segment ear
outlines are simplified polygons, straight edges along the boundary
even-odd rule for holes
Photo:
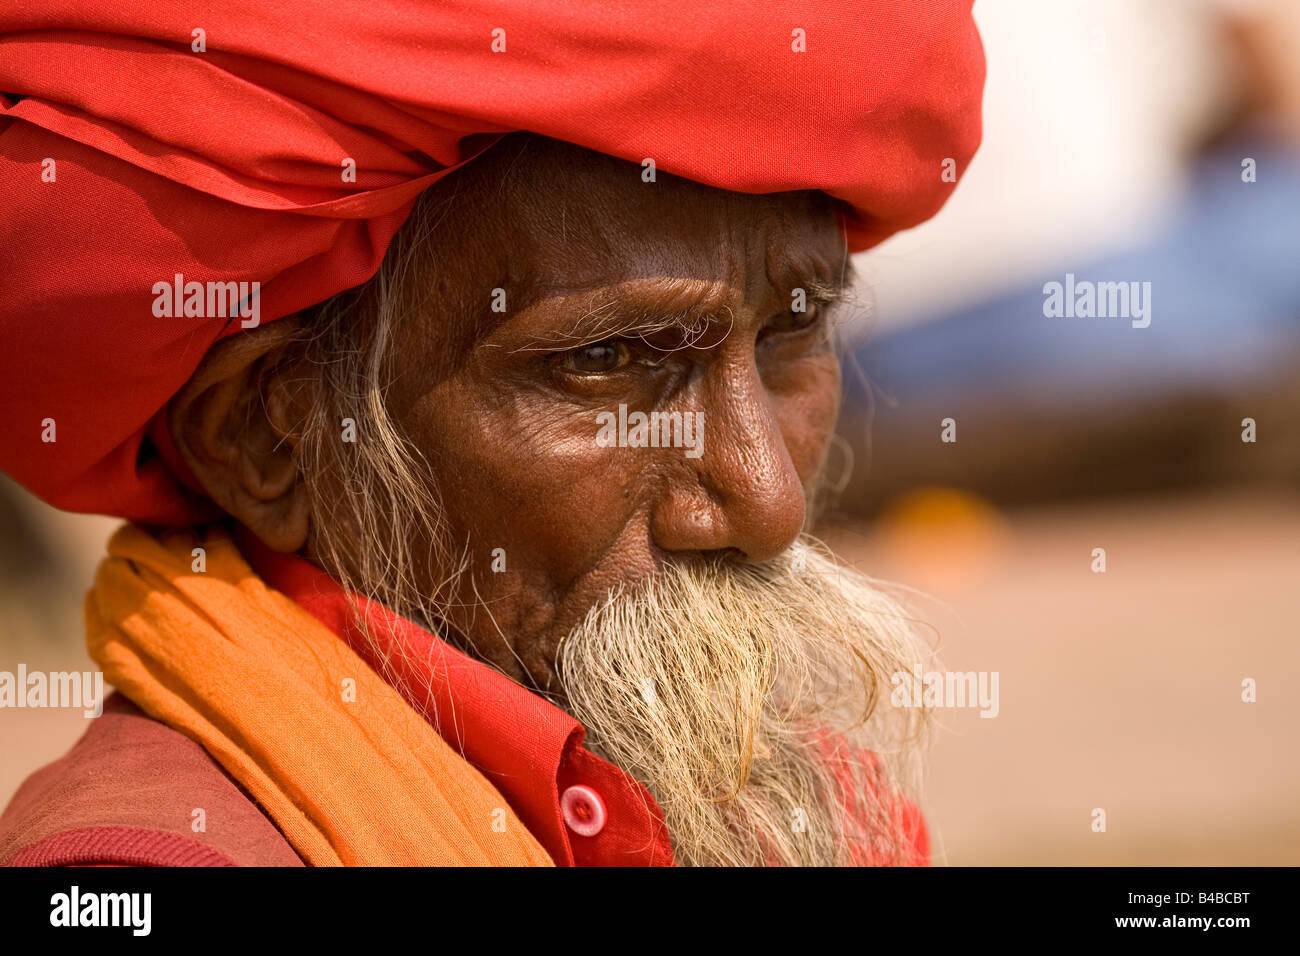
[[[300,439],[288,344],[300,326],[297,316],[292,316],[226,338],[211,348],[182,390],[168,404],[168,423],[177,449],[211,499],[246,526],[269,547],[282,552],[297,552],[307,541],[310,517],[309,502],[294,453]]]

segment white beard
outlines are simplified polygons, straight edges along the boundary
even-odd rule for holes
[[[906,859],[910,838],[900,817],[898,795],[919,773],[919,752],[930,713],[924,709],[890,709],[885,691],[894,673],[922,674],[929,655],[902,608],[865,577],[838,565],[803,538],[785,556],[761,565],[675,565],[631,591],[613,594],[560,644],[557,666],[567,709],[588,728],[589,746],[645,784],[664,812],[679,865],[832,865],[856,862],[897,863]]]

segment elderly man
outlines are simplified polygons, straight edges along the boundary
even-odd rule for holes
[[[929,852],[924,827],[906,792],[923,716],[881,700],[891,674],[919,671],[925,656],[902,611],[867,580],[837,565],[807,537],[841,392],[833,331],[852,278],[847,256],[935,212],[977,145],[982,60],[966,2],[736,5],[646,24],[632,5],[449,17],[392,4],[308,29],[278,13],[160,19],[143,4],[0,19],[5,178],[18,198],[4,253],[16,286],[5,293],[6,376],[5,469],[56,505],[125,516],[86,600],[88,649],[119,693],[71,753],[28,779],[0,821],[0,859],[21,863],[640,865],[922,863]],[[100,76],[56,83],[75,49]],[[222,130],[195,130],[189,111],[223,105]],[[115,35],[78,42],[106,21]]]

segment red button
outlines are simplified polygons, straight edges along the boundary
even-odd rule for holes
[[[602,800],[598,794],[590,788],[582,785],[568,787],[562,794],[560,804],[566,825],[577,834],[588,837],[596,836],[603,829],[606,819],[606,811]]]

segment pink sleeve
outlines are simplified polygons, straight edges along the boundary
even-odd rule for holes
[[[107,699],[103,714],[90,722],[87,731],[65,756],[34,773],[22,784],[0,818],[0,864],[38,866],[114,864],[141,866],[302,866],[300,858],[261,809],[197,743],[144,714],[116,692]]]

